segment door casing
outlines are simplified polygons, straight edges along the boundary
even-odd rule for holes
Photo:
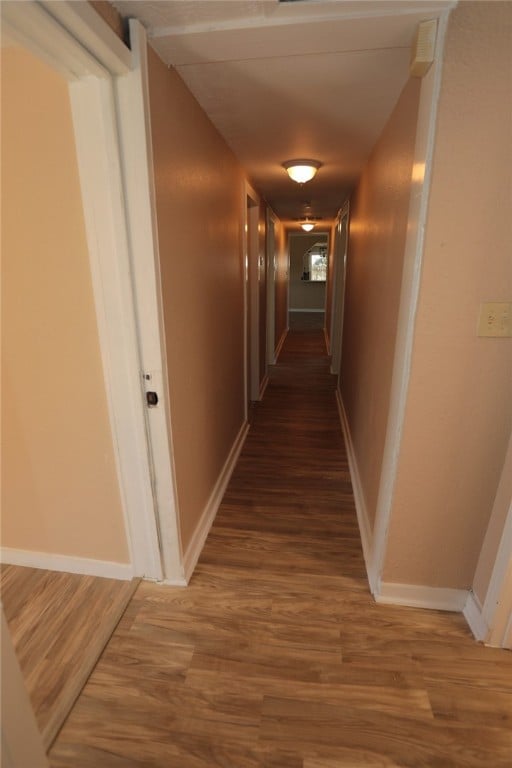
[[[267,210],[267,230],[266,253],[267,267],[266,272],[267,286],[267,309],[266,332],[267,336],[266,353],[267,365],[271,365],[275,364],[275,349],[276,345],[275,332],[275,281],[276,269],[275,246],[275,226],[277,219],[275,215],[269,207]]]
[[[122,170],[123,152],[128,151],[120,140],[119,119],[147,118],[147,108],[141,99],[128,110],[118,111],[118,87],[123,78],[142,77],[136,55],[130,51],[87,2],[29,2],[2,5],[2,27],[10,39],[21,44],[68,79],[76,144],[99,338],[111,431],[131,562],[131,575],[160,580],[168,577],[176,583],[183,583],[179,541],[176,534],[172,553],[164,553],[152,478],[155,446],[147,428],[139,322],[141,312],[133,282],[132,246],[133,234],[128,225],[130,217],[123,201],[130,195]],[[145,249],[147,270],[156,281],[158,272],[153,247]],[[176,504],[170,512],[169,528],[178,532]],[[163,388],[161,402],[165,420],[169,423],[167,394]],[[154,370],[165,370],[163,361],[152,356]],[[154,210],[153,200],[148,199],[148,208]],[[104,575],[99,561],[98,575]]]
[[[338,214],[335,229],[333,253],[333,282],[331,316],[331,326],[329,330],[331,365],[331,373],[336,375],[340,373],[342,346],[346,270],[348,239],[349,205],[348,200]]]
[[[244,180],[244,201],[243,206],[244,218],[242,252],[244,261],[244,364],[245,399],[246,407],[245,417],[247,420],[249,403],[260,399],[259,364],[259,271],[258,233],[260,197],[248,183]]]

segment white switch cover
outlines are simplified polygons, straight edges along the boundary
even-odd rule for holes
[[[488,302],[480,304],[480,312],[477,335],[483,337],[512,337],[512,302]]]

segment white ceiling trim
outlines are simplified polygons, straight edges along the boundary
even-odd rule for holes
[[[381,18],[376,22],[363,19],[324,21],[315,20],[308,24],[290,24],[284,28],[279,26],[256,27],[234,30],[219,30],[213,33],[190,33],[181,36],[152,38],[152,44],[166,62],[176,67],[193,64],[206,65],[212,62],[241,62],[253,59],[266,60],[296,56],[301,57],[343,52],[385,51],[392,49],[409,49],[418,23],[424,16],[409,14],[401,16],[398,20],[394,17]]]
[[[75,38],[80,41],[82,46],[88,51],[111,73],[115,75],[122,75],[128,73],[131,69],[131,53],[129,49],[118,37],[110,27],[106,25],[89,3],[75,2],[64,2],[60,0],[40,0],[40,3],[50,15],[54,18]]]
[[[412,2],[389,3],[385,2],[368,2],[364,0],[360,0],[352,10],[345,9],[342,5],[333,4],[333,9],[328,12],[301,13],[302,7],[292,3],[288,6],[279,6],[272,16],[264,14],[242,18],[234,18],[222,21],[170,26],[149,26],[147,32],[149,37],[153,39],[202,33],[210,33],[248,29],[261,29],[319,22],[342,21],[425,14],[430,14],[437,18],[444,10],[452,8],[456,5],[458,0],[436,0],[424,3]],[[292,7],[294,14],[277,15],[281,9],[287,12]]]

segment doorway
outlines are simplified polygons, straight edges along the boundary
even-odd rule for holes
[[[266,359],[267,365],[271,365],[275,364],[275,350],[276,346],[275,319],[276,291],[276,254],[275,231],[276,217],[269,208],[267,211],[267,230],[266,253],[266,285],[267,289],[266,302],[267,311],[266,326]]]
[[[307,324],[324,328],[329,234],[322,232],[312,233],[292,232],[289,236],[289,322],[290,328],[294,328],[297,320],[305,320]]]
[[[246,183],[245,198],[245,225],[244,229],[245,241],[243,250],[245,257],[245,310],[244,315],[246,352],[245,357],[246,405],[248,414],[251,403],[260,399],[260,388],[261,384],[260,371],[260,359],[261,355],[260,342],[260,296],[262,288],[261,261],[259,251],[259,216],[260,200],[258,195]]]
[[[348,201],[338,215],[335,229],[333,255],[333,281],[331,315],[331,323],[329,331],[331,362],[331,373],[338,376],[340,372],[342,353],[343,327],[345,292],[348,238],[349,206]]]

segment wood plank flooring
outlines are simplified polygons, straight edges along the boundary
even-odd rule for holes
[[[512,761],[512,654],[475,644],[462,615],[377,605],[368,592],[347,464],[321,330],[296,326],[286,341],[262,403],[255,406],[250,433],[190,585],[186,590],[142,582],[49,754],[53,768],[349,768],[510,768]]]
[[[0,585],[3,607],[17,656],[46,748],[50,746],[58,731],[68,714],[128,603],[138,583],[8,565],[1,565]]]

